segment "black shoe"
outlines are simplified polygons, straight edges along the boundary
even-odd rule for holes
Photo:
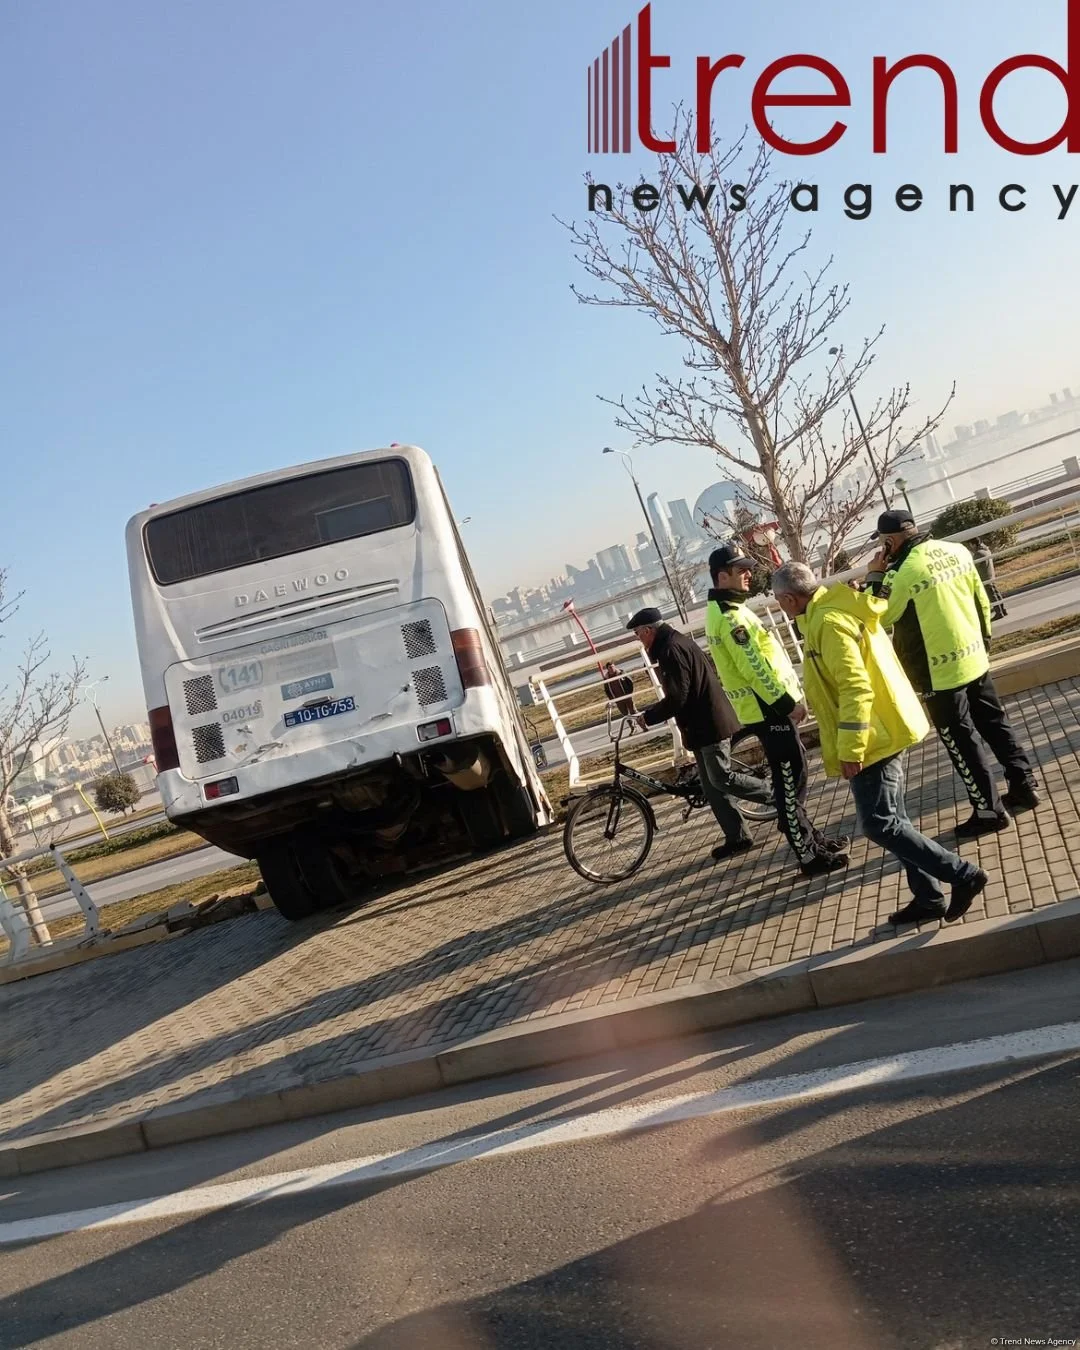
[[[894,925],[899,926],[911,923],[918,923],[936,921],[945,919],[947,913],[944,902],[936,906],[917,900],[912,900],[909,904],[889,916],[889,922]]]
[[[711,855],[714,862],[719,862],[749,851],[755,847],[755,841],[751,838],[726,843],[713,849]]]
[[[1041,802],[1041,797],[1033,783],[1021,782],[1010,787],[1002,797],[1002,803],[1012,813],[1035,809]]]
[[[842,869],[847,866],[850,860],[848,855],[843,852],[827,852],[818,854],[806,863],[801,864],[801,871],[804,876],[812,877],[825,874]]]
[[[1009,813],[1004,810],[993,816],[981,816],[976,812],[966,821],[959,824],[954,828],[956,837],[962,839],[973,838],[995,832],[1000,832],[1008,829],[1012,822]]]
[[[980,870],[968,881],[959,883],[953,886],[949,905],[944,917],[946,923],[952,923],[959,919],[970,909],[974,899],[986,888],[989,879],[986,873]]]
[[[849,836],[840,835],[833,839],[823,839],[821,842],[822,849],[827,853],[832,854],[847,853],[851,844],[851,840]]]

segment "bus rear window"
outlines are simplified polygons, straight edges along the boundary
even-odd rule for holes
[[[415,516],[415,499],[408,467],[402,459],[362,463],[272,483],[195,505],[151,520],[144,529],[147,554],[156,581],[162,585],[174,584],[410,524]]]

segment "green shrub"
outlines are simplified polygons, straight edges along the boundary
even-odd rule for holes
[[[931,527],[931,534],[938,539],[1011,515],[1015,509],[1009,502],[998,499],[973,499],[951,504],[934,521]],[[1019,535],[1019,526],[1013,525],[982,535],[992,552],[1010,547]]]

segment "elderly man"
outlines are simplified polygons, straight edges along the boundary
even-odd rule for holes
[[[721,861],[752,849],[754,842],[733,797],[765,803],[772,799],[767,786],[758,779],[732,771],[730,756],[730,737],[740,728],[707,658],[695,642],[663,621],[660,610],[648,607],[635,614],[627,623],[656,665],[665,697],[642,714],[642,726],[653,726],[669,719],[675,720],[687,749],[695,755],[704,794],[725,836],[725,842],[712,850],[713,861]]]
[[[864,835],[903,862],[914,898],[889,918],[895,924],[943,919],[952,923],[966,913],[989,880],[986,873],[917,831],[907,815],[904,799],[903,753],[926,736],[930,728],[918,697],[903,670],[881,623],[887,603],[868,592],[857,593],[841,583],[825,589],[807,566],[789,561],[773,573],[772,590],[778,604],[798,625],[805,643],[804,681],[806,697],[818,720],[826,775],[848,779]],[[948,906],[941,888],[942,881],[952,886]]]

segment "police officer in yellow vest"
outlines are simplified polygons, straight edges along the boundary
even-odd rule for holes
[[[887,602],[882,625],[893,628],[893,643],[901,664],[922,699],[960,777],[973,808],[971,817],[956,827],[957,837],[968,838],[1009,827],[1010,812],[1034,808],[1040,801],[1031,761],[1011,729],[989,673],[990,603],[969,550],[964,545],[934,540],[920,531],[908,510],[890,510],[881,515],[876,526],[883,547],[873,560],[867,578],[874,593]],[[1005,771],[1009,791],[1002,797],[976,733],[984,739]]]
[[[708,562],[714,588],[709,592],[706,616],[706,638],[719,678],[740,722],[758,731],[770,768],[779,824],[806,875],[816,875],[847,866],[847,838],[830,841],[810,822],[806,810],[808,772],[805,751],[796,727],[807,716],[798,677],[781,643],[746,604],[754,562],[729,544],[714,550]]]
[[[774,596],[787,615],[796,620],[804,639],[806,697],[818,720],[822,758],[827,776],[848,780],[863,834],[903,862],[913,899],[889,918],[893,924],[960,919],[989,881],[985,872],[916,830],[907,813],[904,798],[904,752],[924,739],[929,729],[928,720],[881,624],[887,602],[838,582],[826,590],[806,565],[790,562],[780,567],[771,579]],[[952,886],[947,907],[940,883]]]

